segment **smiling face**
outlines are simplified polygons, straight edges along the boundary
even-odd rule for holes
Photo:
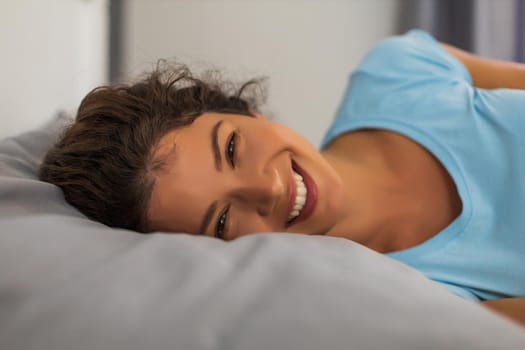
[[[185,232],[217,237],[228,240],[255,232],[289,232],[309,234],[325,234],[336,224],[343,208],[343,188],[341,178],[316,149],[304,138],[287,127],[267,120],[260,116],[253,117],[231,114],[205,113],[188,126],[169,132],[163,137],[154,153],[154,158],[165,161],[165,166],[157,174],[148,207],[148,222],[150,231]]]

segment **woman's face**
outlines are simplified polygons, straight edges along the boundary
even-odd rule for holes
[[[343,187],[340,177],[317,150],[304,138],[287,127],[268,120],[259,115],[253,117],[231,114],[205,113],[188,126],[168,133],[162,138],[154,154],[155,159],[164,160],[166,165],[157,174],[148,209],[148,223],[152,231],[185,232],[217,237],[228,240],[256,232],[289,232],[309,234],[325,234],[336,224],[343,207]]]

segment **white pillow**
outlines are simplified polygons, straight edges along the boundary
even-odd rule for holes
[[[159,234],[143,235],[128,231],[112,229],[89,220],[64,202],[59,189],[36,179],[39,163],[67,118],[59,117],[45,127],[0,143],[0,349],[127,349],[302,349],[387,349],[391,350],[432,349],[524,349],[525,330],[489,312],[472,302],[460,299],[408,267],[359,245],[343,239],[282,234],[256,234],[227,243],[215,239],[181,234]]]

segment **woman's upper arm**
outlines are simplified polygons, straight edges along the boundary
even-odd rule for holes
[[[510,319],[520,324],[525,327],[525,297],[517,297],[515,298],[510,298],[491,300],[481,302],[482,305],[499,314],[505,316]]]
[[[525,64],[523,64],[480,57],[447,44],[441,43],[441,46],[464,65],[469,72],[472,78],[474,86],[485,89],[505,88],[520,89],[525,89]]]

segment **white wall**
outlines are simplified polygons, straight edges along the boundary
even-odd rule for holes
[[[269,90],[269,107],[275,119],[293,127],[317,145],[334,115],[349,74],[367,50],[378,40],[395,32],[398,7],[398,0],[179,0],[131,0],[126,3],[126,30],[124,71],[130,76],[144,69],[149,69],[158,58],[178,58],[185,63],[206,62],[225,70],[235,77],[250,77],[254,75],[266,75],[270,77]]]
[[[107,81],[107,58],[108,4],[106,0],[4,0],[0,4],[0,74],[2,81],[0,95],[0,137],[12,135],[37,126],[48,120],[59,109],[74,110],[85,93],[95,86]]]

